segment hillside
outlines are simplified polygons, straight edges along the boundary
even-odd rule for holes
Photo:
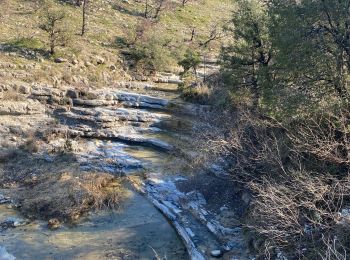
[[[88,15],[88,30],[84,36],[80,36],[82,21],[82,7],[62,2],[53,3],[59,12],[67,13],[63,22],[65,29],[69,35],[69,40],[65,47],[58,47],[57,52],[52,56],[48,54],[49,46],[48,34],[39,28],[45,17],[44,2],[36,1],[1,1],[0,28],[0,35],[2,71],[2,82],[16,77],[16,81],[33,82],[45,82],[50,84],[93,85],[97,86],[112,85],[114,81],[130,80],[133,73],[130,69],[130,56],[126,57],[122,55],[134,50],[134,54],[141,49],[146,51],[145,63],[150,62],[154,63],[157,70],[164,71],[179,71],[177,63],[183,56],[187,48],[196,48],[200,42],[204,42],[210,38],[212,27],[220,31],[224,20],[229,17],[231,8],[230,1],[222,1],[218,2],[213,0],[189,1],[183,8],[178,1],[170,1],[162,11],[157,19],[146,19],[142,17],[144,3],[137,1],[95,1],[90,4]],[[202,49],[201,53],[209,52],[213,55],[218,52],[220,45],[214,40],[210,45]],[[60,64],[54,62],[55,58],[61,58],[68,61]],[[134,44],[135,38],[142,29],[142,37]],[[195,35],[193,41],[189,42],[193,28],[195,28]],[[7,67],[9,63],[14,67],[9,74]]]

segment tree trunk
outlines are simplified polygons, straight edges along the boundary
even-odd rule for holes
[[[191,33],[191,37],[190,42],[193,42],[195,35],[195,28],[193,28]]]
[[[149,8],[148,0],[146,0],[145,3],[145,8],[144,17],[147,18],[148,18],[148,6]]]
[[[338,57],[337,62],[337,70],[335,80],[335,89],[339,97],[347,104],[348,104],[349,100],[349,96],[347,88],[347,78],[348,70],[346,67],[346,59],[344,51],[341,51]]]
[[[88,1],[90,0],[83,0],[83,10],[82,25],[82,29],[81,34],[82,36],[86,33],[87,29],[87,19],[88,5]]]
[[[158,17],[160,12],[165,0],[160,0],[160,1],[156,9],[156,11],[154,17],[155,18],[157,18]]]
[[[53,38],[51,38],[50,43],[50,54],[53,55],[55,54],[55,42]]]
[[[258,110],[260,98],[260,93],[258,81],[257,76],[257,65],[256,63],[254,50],[252,50],[251,56],[253,64],[252,67],[252,79],[251,77],[252,82],[252,86],[251,90],[252,94],[252,99],[253,110],[256,111]]]

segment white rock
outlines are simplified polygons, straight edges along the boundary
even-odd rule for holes
[[[211,256],[214,257],[220,257],[222,255],[222,251],[220,250],[212,250],[211,252]]]

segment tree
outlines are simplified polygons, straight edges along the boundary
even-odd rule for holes
[[[230,84],[233,92],[244,89],[248,89],[251,93],[252,99],[252,104],[255,110],[258,108],[263,92],[263,88],[270,85],[270,74],[269,67],[272,57],[272,50],[269,32],[269,18],[266,5],[257,0],[240,0],[238,9],[234,12],[232,21],[231,22],[233,26],[226,29],[233,34],[234,43],[222,49],[222,58],[223,72],[226,79],[226,83]]]
[[[66,45],[68,41],[68,35],[63,23],[66,17],[66,14],[63,9],[54,6],[49,4],[46,4],[43,9],[43,16],[42,18],[43,22],[39,26],[39,28],[46,32],[49,38],[49,42],[50,54],[54,56],[57,47],[61,46],[62,47]]]
[[[304,0],[297,4],[293,0],[280,1],[274,0],[271,2],[270,13],[273,22],[272,26],[274,31],[272,39],[274,48],[277,50],[275,60],[279,72],[276,78],[286,86],[292,87],[307,97],[306,101],[308,106],[313,103],[315,107],[319,102],[328,98],[327,104],[330,96],[338,98],[341,103],[349,104],[349,93],[348,86],[350,66],[350,18],[349,1],[341,0],[337,1],[327,0]]]
[[[159,17],[159,15],[164,8],[167,2],[167,0],[145,0],[145,4],[144,15],[145,18],[151,18],[155,19]]]
[[[186,52],[184,57],[178,64],[184,68],[184,72],[182,73],[185,73],[193,69],[194,72],[197,77],[197,68],[198,66],[201,62],[201,58],[200,53],[197,52],[190,49],[189,48]]]

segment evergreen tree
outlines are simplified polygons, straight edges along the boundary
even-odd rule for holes
[[[272,49],[268,27],[269,21],[268,10],[266,5],[257,0],[239,0],[237,8],[233,15],[232,26],[226,29],[232,32],[234,39],[234,43],[222,49],[222,66],[226,81],[231,87],[232,91],[250,90],[252,99],[252,104],[254,109],[258,108],[265,88],[270,86],[271,78],[269,67],[272,57]]]

